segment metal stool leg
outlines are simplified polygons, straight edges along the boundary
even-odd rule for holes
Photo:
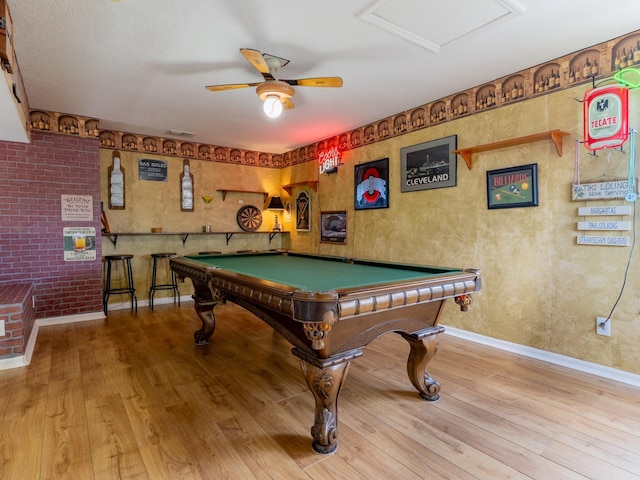
[[[167,270],[167,283],[158,283],[158,262],[164,259],[168,262],[170,258],[177,255],[173,253],[156,253],[151,255],[153,260],[151,285],[149,293],[149,303],[153,312],[154,308],[154,295],[157,290],[171,290],[174,304],[175,304],[177,299],[178,306],[180,306],[180,295],[177,283],[177,278],[174,272],[170,268],[167,262],[166,266]]]
[[[126,294],[130,295],[131,303],[131,308],[137,312],[137,298],[135,292],[133,273],[131,263],[132,255],[109,255],[104,257],[104,266],[103,273],[104,277],[103,300],[103,309],[106,316],[108,313],[108,302],[111,295],[120,294]],[[112,267],[115,262],[119,262],[122,267],[122,271],[124,286],[118,286],[114,287],[112,284]],[[123,285],[121,282],[119,285]]]
[[[127,273],[127,283],[131,297],[131,306],[137,314],[137,298],[135,292],[133,276],[132,268],[131,263],[131,259],[127,257],[126,261]]]

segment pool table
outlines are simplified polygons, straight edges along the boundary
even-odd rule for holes
[[[292,353],[300,359],[304,378],[315,399],[315,419],[311,430],[313,450],[324,455],[337,449],[337,400],[351,361],[363,355],[363,348],[379,336],[389,332],[399,333],[410,345],[407,367],[409,379],[424,400],[436,401],[439,397],[440,384],[428,375],[426,366],[438,349],[438,334],[445,330],[438,324],[446,299],[453,298],[463,311],[470,308],[471,294],[481,288],[480,270],[402,264],[280,251],[240,254],[184,256],[170,259],[171,268],[179,278],[191,278],[194,288],[195,310],[203,325],[194,335],[196,344],[206,344],[215,330],[214,308],[219,302],[230,301],[236,303],[263,320],[293,345]]]

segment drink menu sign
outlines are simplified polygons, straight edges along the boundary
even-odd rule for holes
[[[593,200],[618,199],[625,198],[630,189],[629,181],[625,180],[616,180],[616,181],[582,184],[573,184],[572,201]]]
[[[576,239],[577,245],[608,246],[631,246],[630,237],[622,235],[617,236],[611,235],[590,235],[585,232],[602,231],[617,232],[630,231],[631,225],[630,221],[621,221],[620,218],[631,214],[631,207],[627,205],[599,205],[595,206],[580,207],[577,214],[585,220],[577,222],[577,229],[583,233],[579,234]],[[625,197],[629,191],[629,182],[625,180],[585,184],[574,184],[572,197],[573,201],[620,199]]]

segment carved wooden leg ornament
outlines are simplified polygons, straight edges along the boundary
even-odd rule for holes
[[[311,433],[313,440],[312,447],[315,452],[322,454],[328,454],[334,452],[337,448],[337,400],[342,386],[346,378],[350,362],[346,362],[321,368],[301,359],[301,365],[306,382],[315,398],[315,415],[314,424],[311,429]]]
[[[196,345],[203,345],[207,344],[215,329],[215,318],[213,310],[218,303],[224,300],[224,297],[220,291],[216,289],[212,292],[208,285],[204,283],[193,281],[195,293],[192,297],[195,302],[195,310],[202,323],[202,327],[194,333],[194,340]]]
[[[215,316],[213,310],[217,303],[216,301],[204,300],[199,299],[194,296],[196,312],[202,323],[201,328],[194,333],[194,342],[198,345],[203,345],[207,344],[215,329]]]
[[[428,401],[435,401],[439,400],[439,396],[440,386],[439,382],[429,376],[426,369],[428,362],[433,358],[437,351],[439,344],[438,333],[436,332],[425,337],[421,337],[418,335],[401,333],[404,339],[409,343],[411,348],[407,364],[407,370],[410,381],[419,392],[420,397]],[[445,329],[442,328],[437,331],[442,331]]]

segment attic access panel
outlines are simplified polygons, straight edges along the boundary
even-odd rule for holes
[[[436,53],[445,45],[465,36],[494,24],[514,17],[524,12],[524,8],[512,0],[449,0],[445,2],[438,0],[378,0],[374,4],[358,15],[360,19]]]

